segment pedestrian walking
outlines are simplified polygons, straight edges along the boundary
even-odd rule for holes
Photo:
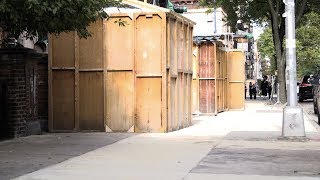
[[[247,90],[247,86],[245,84],[245,100],[246,98]]]
[[[271,82],[269,82],[267,87],[268,95],[269,99],[271,99],[272,87],[272,86]]]
[[[256,87],[254,84],[253,85],[251,81],[249,84],[249,91],[250,99],[254,98],[255,100],[256,98],[256,94],[257,90],[256,92]]]
[[[263,97],[264,100],[266,96],[267,98],[268,92],[268,81],[266,79],[268,78],[264,77],[261,83],[261,87],[260,85],[261,89],[261,94]]]

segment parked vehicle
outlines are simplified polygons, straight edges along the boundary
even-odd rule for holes
[[[313,96],[313,103],[314,113],[317,114],[318,120],[318,124],[320,124],[320,112],[319,114],[320,106],[320,80],[319,82],[320,76],[318,75],[313,76],[310,80],[310,84],[311,83],[313,88],[312,92]]]
[[[299,102],[301,102],[307,99],[313,99],[313,86],[310,81],[311,80],[310,75],[305,75],[307,76],[304,76],[300,84],[299,85],[299,92],[298,94]]]

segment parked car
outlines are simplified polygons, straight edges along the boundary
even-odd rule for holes
[[[311,81],[311,76],[309,75],[307,75],[303,77],[301,83],[299,85],[299,92],[298,94],[299,102],[301,102],[307,99],[313,99],[313,84],[312,86],[310,79]]]
[[[318,75],[313,76],[310,80],[311,85],[312,84],[313,103],[314,113],[317,114],[318,120],[318,124],[320,124],[320,112],[319,114],[320,106],[320,76]]]

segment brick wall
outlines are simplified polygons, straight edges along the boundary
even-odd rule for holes
[[[0,123],[3,125],[7,125],[7,137],[18,137],[33,134],[38,134],[47,129],[46,125],[40,125],[43,124],[47,124],[48,119],[47,106],[47,58],[40,55],[29,49],[21,49],[17,50],[7,49],[0,49],[0,78],[1,82],[5,82],[7,87],[6,100],[7,107],[5,107],[5,118],[0,118]]]

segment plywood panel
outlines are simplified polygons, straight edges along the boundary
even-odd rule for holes
[[[161,84],[161,78],[137,78],[136,83],[136,117],[135,128],[136,132],[157,132],[161,131],[162,126],[161,119],[161,89],[162,91]]]
[[[183,55],[184,59],[184,61],[182,69],[185,70],[189,70],[189,53],[191,50],[189,48],[189,41],[188,32],[189,34],[188,25],[186,24],[182,27],[184,27],[184,36],[183,34],[184,39],[183,43],[184,47],[183,49],[184,49]]]
[[[134,54],[134,23],[129,16],[114,16],[106,20],[108,30],[106,31],[107,41],[106,39],[107,53],[106,55],[107,59],[107,68],[110,70],[133,70]]]
[[[188,36],[189,40],[189,50],[188,54],[189,58],[189,66],[188,64],[189,70],[192,70],[193,66],[193,51],[192,53],[193,49],[193,38],[192,34],[193,28],[192,29],[190,25],[188,26],[189,30]]]
[[[217,93],[215,90],[217,84],[216,83],[216,56],[215,45],[210,42],[202,43],[199,47],[199,76],[200,80],[199,85],[199,100],[200,112],[203,113],[216,113],[216,99]]]
[[[176,19],[172,19],[170,23],[171,27],[172,27],[170,33],[171,39],[170,37],[171,43],[170,43],[171,45],[170,57],[171,59],[171,74],[177,76],[178,60],[179,47],[178,38],[178,21]]]
[[[244,93],[245,69],[245,65],[244,61],[245,57],[244,53],[241,51],[234,51],[228,53],[228,74],[229,88],[228,86],[229,92],[229,109],[244,109]]]
[[[55,67],[74,67],[75,65],[75,34],[74,32],[70,33],[61,33],[59,36],[51,35],[52,39],[52,66]]]
[[[203,113],[215,113],[215,81],[213,80],[200,80],[199,83],[200,89],[200,93],[199,97],[200,101],[199,100],[200,112]]]
[[[185,39],[184,26],[182,22],[178,22],[178,28],[177,26],[178,30],[177,32],[178,34],[178,43],[177,41],[178,45],[178,69],[179,69],[183,70],[184,69],[185,59]]]
[[[203,43],[199,48],[199,77],[202,78],[214,78],[215,76],[215,65],[214,52],[215,54],[214,48],[214,44],[213,44],[210,42],[206,43]]]
[[[134,79],[132,71],[121,71],[119,72],[108,72],[107,77],[107,108],[106,106],[107,114],[107,120],[106,125],[114,132],[118,131],[120,132],[127,131],[133,126],[134,122],[134,114],[133,110],[134,104]]]
[[[189,126],[192,125],[192,101],[191,95],[192,91],[192,75],[188,75],[188,88],[187,86],[188,90],[188,109],[187,114],[188,112],[188,124]]]
[[[141,75],[152,76],[156,75],[160,76],[161,74],[162,54],[161,54],[163,46],[162,37],[164,35],[162,31],[163,28],[161,27],[162,21],[161,17],[156,14],[150,15],[141,15],[137,17],[136,22],[136,54],[135,58],[136,64],[136,74]]]
[[[192,111],[193,113],[197,111],[199,111],[199,63],[198,58],[199,60],[198,45],[197,47],[194,43],[193,47],[192,58],[193,73],[192,76]]]
[[[188,79],[188,74],[184,74],[183,79],[184,83],[183,90],[183,94],[184,96],[183,101],[184,107],[183,112],[183,116],[184,120],[183,118],[184,124],[183,122],[183,127],[187,127],[188,125],[188,119],[189,101],[190,95],[188,93],[188,86],[189,88]]]
[[[73,130],[75,127],[75,108],[74,103],[75,99],[74,90],[74,72],[72,71],[53,71],[52,74],[52,97],[53,125],[53,130]]]
[[[170,112],[171,120],[170,127],[171,125],[171,130],[176,130],[178,125],[177,122],[177,97],[176,78],[171,78],[170,89]]]
[[[177,91],[178,100],[177,98],[178,104],[177,108],[178,112],[178,127],[179,129],[183,127],[184,125],[184,107],[185,109],[184,102],[185,97],[184,90],[184,80],[183,73],[178,73],[177,84]]]
[[[232,109],[239,110],[244,108],[244,93],[239,93],[244,91],[244,87],[243,83],[230,83],[229,86],[230,89],[229,94],[230,101],[229,102],[230,109]]]
[[[79,68],[82,69],[98,68],[102,68],[103,60],[103,29],[102,20],[98,20],[90,25],[89,27],[89,31],[93,33],[92,36],[87,38],[88,39],[81,38],[79,42]]]
[[[103,72],[80,72],[79,93],[80,97],[79,98],[79,108],[80,108],[79,112],[80,130],[104,130],[103,113],[104,108],[103,103],[104,96],[103,91]]]
[[[228,67],[228,75],[229,81],[244,81],[245,75],[244,76],[244,71],[245,67],[244,66],[244,62],[245,56],[243,52],[239,51],[232,51],[234,52],[229,52],[228,57],[229,66]]]
[[[171,74],[177,75],[177,59],[176,61],[177,55],[177,43],[176,38],[177,40],[176,32],[177,28],[176,24],[176,20],[174,19],[170,19],[170,35],[169,33],[170,39],[170,57],[170,66]]]

